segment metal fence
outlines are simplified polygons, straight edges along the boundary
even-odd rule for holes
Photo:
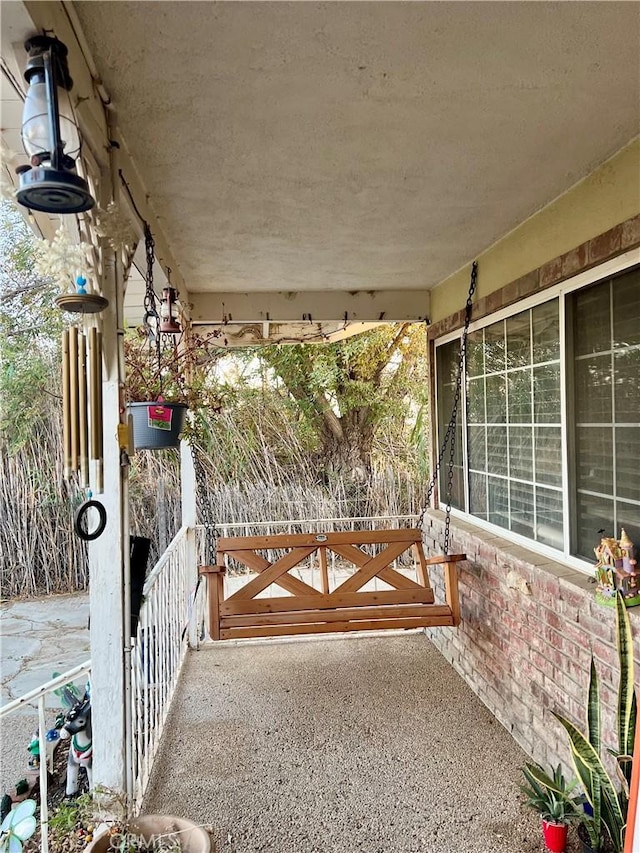
[[[190,625],[196,592],[196,570],[193,532],[183,527],[176,535],[147,578],[143,591],[143,598],[136,635],[131,654],[131,701],[130,788],[135,811],[141,805],[188,646]]]
[[[91,661],[86,661],[5,705],[0,708],[0,720],[3,726],[10,715],[24,713],[25,709],[31,708],[38,717],[38,732],[40,763],[39,775],[40,807],[41,853],[48,853],[49,847],[48,781],[48,770],[53,773],[53,750],[47,748],[51,745],[47,738],[46,709],[47,698],[68,684],[88,680],[91,672]],[[61,708],[62,704],[56,696],[54,708]]]

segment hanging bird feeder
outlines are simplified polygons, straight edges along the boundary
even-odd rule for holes
[[[177,300],[177,291],[170,285],[163,289],[160,310],[160,322],[159,329],[161,333],[175,335],[179,335],[183,332],[179,320],[179,304]]]

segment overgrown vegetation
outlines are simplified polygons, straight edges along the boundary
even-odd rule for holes
[[[212,354],[220,369],[205,372],[209,405],[199,405],[192,439],[206,474],[206,496],[198,495],[200,507],[209,506],[217,523],[408,514],[419,512],[425,490],[426,382],[424,325],[384,325],[366,334],[332,345],[279,346],[227,355],[221,350]],[[38,279],[33,266],[33,236],[13,208],[2,208],[5,237],[1,245],[0,286],[1,392],[0,435],[0,585],[3,598],[85,589],[88,582],[86,548],[72,532],[72,513],[84,496],[81,488],[63,481],[59,363],[63,317],[54,305],[55,285]],[[143,452],[133,457],[130,484],[132,533],[152,538],[151,561],[165,548],[181,523],[178,454],[172,451]],[[132,332],[129,349],[146,359],[144,342]]]

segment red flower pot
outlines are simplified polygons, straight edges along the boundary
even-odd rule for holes
[[[552,853],[565,853],[568,829],[568,824],[560,824],[543,820],[542,825],[544,841],[547,848]]]

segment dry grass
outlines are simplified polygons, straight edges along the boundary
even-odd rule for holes
[[[207,452],[199,450],[206,496],[198,495],[199,521],[225,523],[410,514],[419,512],[425,487],[400,467],[376,465],[368,481],[360,482],[326,476],[316,455],[306,446],[285,413],[256,411],[252,421],[229,414],[218,415],[207,426]],[[87,548],[72,531],[73,512],[83,498],[82,490],[64,482],[59,419],[54,412],[34,437],[14,455],[0,447],[0,569],[1,597],[8,598],[87,589],[88,582]],[[179,453],[175,451],[141,451],[132,460],[130,487],[131,532],[152,539],[150,567],[180,527]],[[377,458],[394,459],[387,446]]]

